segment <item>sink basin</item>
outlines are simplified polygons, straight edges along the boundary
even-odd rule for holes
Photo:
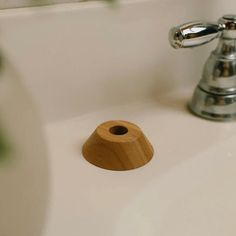
[[[95,111],[75,118],[49,124],[46,129],[51,152],[52,196],[50,214],[45,236],[55,235],[62,236],[70,232],[70,236],[84,235],[111,236],[151,236],[155,235],[170,236],[210,236],[235,235],[236,231],[234,224],[236,216],[236,191],[234,187],[236,179],[236,148],[235,144],[236,136],[236,126],[234,122],[230,123],[211,122],[194,116],[186,110],[186,100],[190,97],[191,89],[180,89],[160,97],[158,102],[150,100],[145,100]],[[97,125],[104,121],[116,118],[134,122],[140,126],[147,136],[154,147],[155,153],[152,160],[146,166],[130,171],[109,171],[93,166],[84,159],[81,153],[82,145]]]
[[[236,191],[235,187],[236,177],[235,171],[236,167],[236,149],[235,144],[236,136],[203,152],[192,159],[172,169],[161,178],[153,181],[146,189],[138,195],[135,199],[120,216],[120,221],[117,227],[116,235],[142,236],[146,235],[151,236],[157,235],[168,236],[193,236],[197,235],[208,236],[220,236],[224,235],[231,236],[235,235],[236,203]]]

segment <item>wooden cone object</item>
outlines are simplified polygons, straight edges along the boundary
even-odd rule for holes
[[[94,165],[105,169],[122,171],[123,170],[128,170],[137,168],[142,166],[149,162],[152,158],[154,151],[152,146],[141,130],[138,126],[132,123],[125,121],[108,121],[100,125],[99,125],[83,146],[82,151],[83,155],[87,161]]]

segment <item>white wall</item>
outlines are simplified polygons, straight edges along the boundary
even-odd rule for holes
[[[209,53],[217,42],[191,50],[175,50],[170,47],[168,41],[168,30],[174,25],[188,21],[203,19],[214,21],[226,13],[235,13],[231,11],[236,8],[236,4],[233,0],[226,3],[222,0],[211,0],[207,1],[189,0],[132,0],[123,2],[116,8],[112,8],[100,2],[61,5],[48,7],[14,10],[4,10],[0,15],[0,45],[18,70],[35,97],[42,110],[45,120],[50,121],[78,115],[85,112],[102,107],[124,103],[128,101],[140,99],[147,95],[151,99],[158,100],[159,94],[173,90],[177,86],[184,86],[188,84],[196,84],[200,78],[202,67]],[[89,101],[87,107],[82,106],[85,100]]]

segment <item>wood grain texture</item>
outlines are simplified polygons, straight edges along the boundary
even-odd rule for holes
[[[152,158],[154,151],[152,146],[141,130],[138,126],[132,123],[125,121],[108,121],[100,125],[99,125],[83,146],[82,151],[83,155],[87,161],[97,166],[105,169],[114,170],[120,170],[118,171],[134,169],[142,166],[149,162]]]

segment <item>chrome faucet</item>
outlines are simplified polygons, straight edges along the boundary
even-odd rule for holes
[[[201,117],[208,119],[220,121],[226,121],[236,119],[236,15],[226,15],[218,20],[218,23],[198,22],[191,22],[172,28],[169,35],[170,44],[175,48],[187,48],[199,46],[209,42],[216,38],[219,38],[219,42],[215,50],[211,54],[207,60],[204,67],[201,80],[196,88],[189,106],[190,110],[195,114]]]

